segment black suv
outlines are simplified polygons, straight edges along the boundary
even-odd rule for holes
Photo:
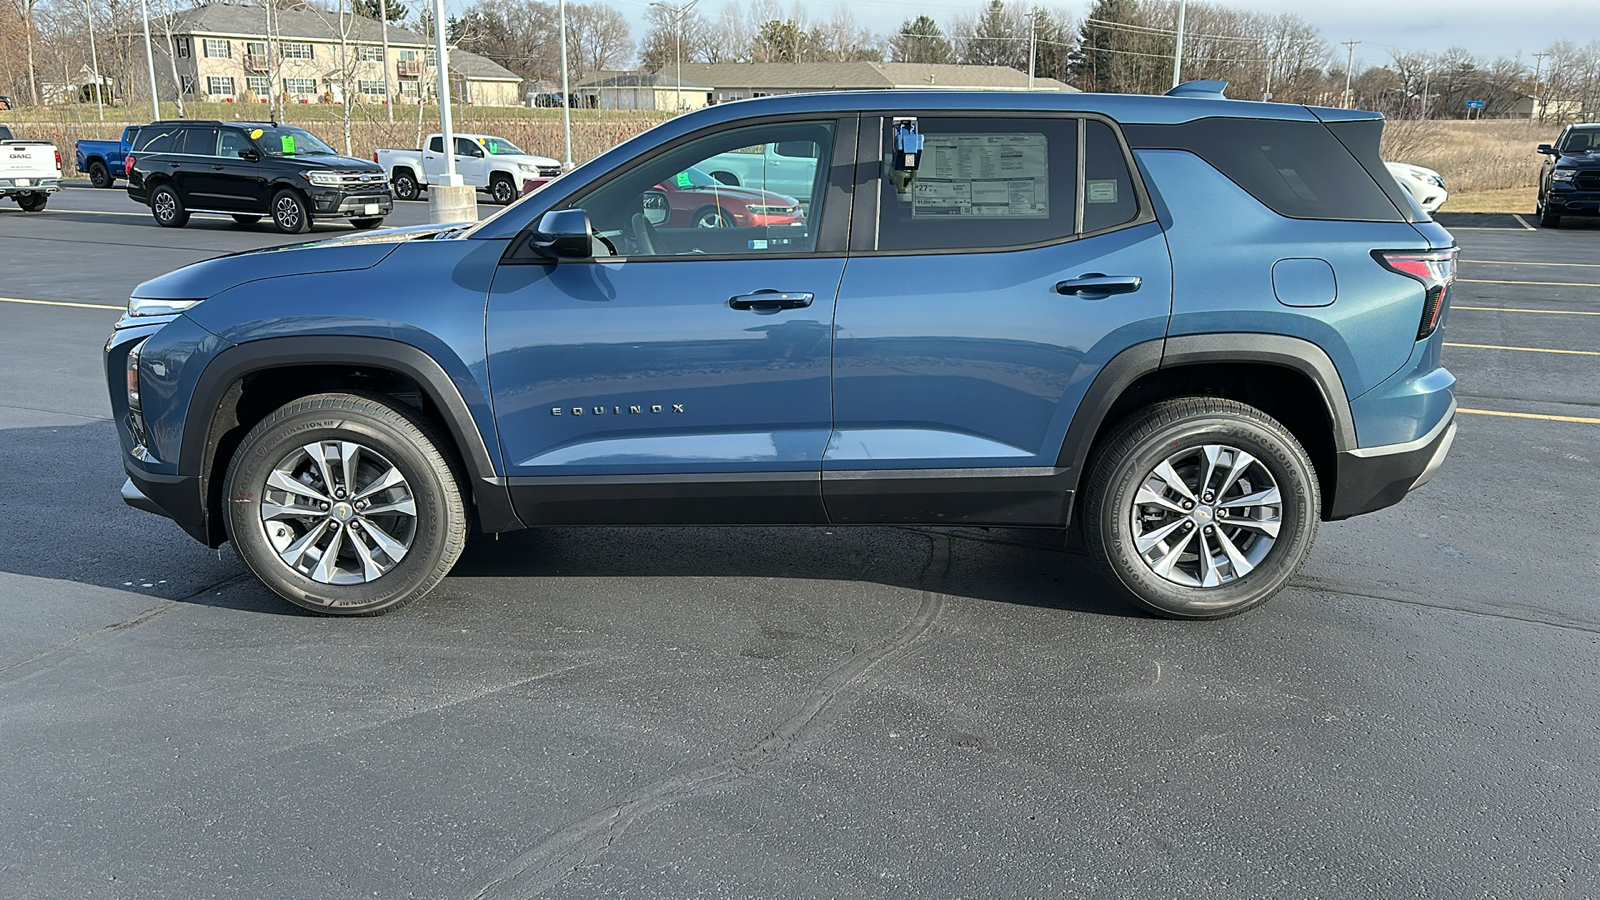
[[[1547,157],[1541,169],[1536,212],[1543,227],[1559,227],[1563,216],[1600,217],[1600,123],[1570,124],[1562,132],[1555,145],[1541,144],[1536,150]]]
[[[371,161],[341,156],[319,138],[300,128],[266,123],[229,123],[213,121],[158,122],[144,128],[127,164],[129,197],[149,206],[157,223],[165,227],[183,227],[193,212],[226,213],[242,224],[253,224],[268,214],[279,231],[294,234],[308,232],[313,218],[345,218],[357,229],[375,228],[393,209],[393,198],[383,171]]]

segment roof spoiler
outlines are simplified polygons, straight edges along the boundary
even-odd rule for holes
[[[1210,80],[1196,80],[1182,83],[1165,92],[1165,96],[1204,99],[1227,99],[1224,92],[1229,82],[1224,81]]]

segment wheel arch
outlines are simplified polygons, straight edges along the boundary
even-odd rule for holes
[[[238,345],[218,354],[199,376],[188,406],[192,412],[185,422],[179,453],[178,472],[200,476],[200,493],[205,504],[207,544],[217,546],[225,540],[222,523],[222,479],[229,460],[247,431],[279,405],[309,394],[342,389],[376,390],[413,405],[438,424],[454,445],[470,483],[464,486],[484,532],[500,532],[524,527],[514,514],[504,482],[496,473],[494,459],[459,388],[436,360],[412,345],[388,339],[341,335],[270,338]]]
[[[1160,400],[1187,395],[1211,395],[1228,397],[1261,409],[1289,428],[1310,454],[1322,492],[1322,517],[1328,517],[1336,488],[1338,453],[1357,447],[1355,424],[1341,376],[1327,353],[1310,341],[1285,336],[1244,333],[1225,333],[1181,336],[1144,342],[1125,349],[1110,361],[1091,384],[1069,426],[1057,464],[1071,471],[1074,486],[1082,486],[1085,466],[1094,449],[1129,413]]]

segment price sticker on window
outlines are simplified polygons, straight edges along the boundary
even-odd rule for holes
[[[295,138],[291,135],[282,135],[280,141],[282,153],[291,155],[295,153]]]
[[[692,186],[692,181],[690,175],[686,172],[681,172],[677,174],[675,181],[676,185],[681,188],[688,188]]]

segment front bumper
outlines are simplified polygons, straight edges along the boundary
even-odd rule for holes
[[[1547,212],[1563,216],[1600,216],[1600,190],[1572,189],[1564,189],[1554,186],[1547,194],[1544,201]]]
[[[333,190],[312,193],[312,215],[317,218],[374,218],[385,217],[393,211],[394,202],[392,194],[386,191],[379,192],[375,191],[349,192]]]
[[[201,480],[199,476],[168,475],[155,474],[125,467],[128,477],[121,490],[121,497],[126,504],[137,509],[171,519],[193,537],[211,547],[220,546],[222,536],[212,533],[206,514],[206,506],[201,495]]]
[[[1455,419],[1456,405],[1452,402],[1446,415],[1424,436],[1412,442],[1340,452],[1337,458],[1337,482],[1327,519],[1339,520],[1371,512],[1397,504],[1409,493],[1430,481],[1451,449],[1457,430]]]

